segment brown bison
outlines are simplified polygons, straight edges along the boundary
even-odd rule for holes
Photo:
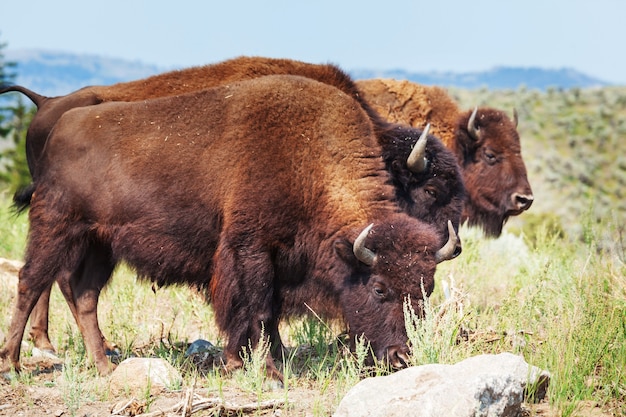
[[[512,121],[501,111],[490,108],[480,108],[463,112],[443,89],[436,87],[427,87],[406,81],[387,79],[370,79],[355,82],[365,99],[384,117],[391,121],[420,127],[430,123],[434,132],[455,155],[460,165],[467,192],[462,221],[482,227],[488,236],[499,236],[505,223],[510,216],[519,215],[530,207],[534,199],[522,157],[516,115]]]
[[[187,284],[209,289],[218,325],[227,337],[225,352],[227,370],[242,366],[240,351],[257,343],[264,334],[277,345],[279,320],[307,313],[309,307],[323,317],[345,319],[353,343],[361,335],[370,343],[374,355],[396,367],[405,366],[408,352],[402,305],[408,299],[419,312],[421,300],[433,291],[436,263],[451,256],[455,242],[443,245],[435,228],[400,211],[372,123],[358,102],[334,87],[300,76],[268,76],[185,95],[130,103],[116,102],[68,110],[56,123],[40,159],[29,211],[30,227],[24,265],[19,274],[19,289],[7,341],[0,355],[18,370],[20,346],[28,316],[44,290],[56,280],[68,301],[98,371],[106,375],[110,370],[97,320],[97,299],[118,262],[125,261],[142,277],[160,285]],[[281,378],[270,355],[266,362],[270,375]]]
[[[451,220],[456,231],[460,222],[465,192],[462,180],[454,155],[442,145],[438,139],[431,136],[419,157],[414,152],[409,165],[407,161],[412,150],[422,132],[418,129],[389,123],[380,117],[363,99],[353,80],[336,66],[311,64],[293,60],[256,57],[240,57],[215,64],[169,72],[140,80],[107,86],[89,86],[66,96],[47,98],[20,86],[5,87],[1,92],[16,91],[24,93],[37,105],[38,110],[27,132],[26,147],[29,165],[33,178],[37,179],[40,159],[49,133],[62,114],[73,108],[93,105],[111,101],[137,101],[158,97],[175,95],[233,82],[274,74],[290,74],[304,76],[336,87],[356,99],[372,120],[382,151],[382,157],[390,174],[398,203],[403,210],[413,216],[435,225],[444,239],[448,237],[447,221]],[[31,336],[38,348],[54,352],[48,336],[48,309],[50,290],[46,290],[34,310],[31,319]],[[16,196],[18,204],[28,206],[30,191]],[[454,255],[460,253],[460,243]]]

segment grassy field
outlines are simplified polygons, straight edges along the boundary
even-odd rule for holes
[[[486,240],[477,229],[462,228],[463,255],[438,267],[436,289],[428,304],[431,314],[411,331],[415,363],[453,363],[476,354],[507,351],[523,355],[527,362],[553,373],[545,410],[528,404],[528,415],[571,416],[617,416],[626,414],[626,242],[626,202],[623,192],[626,174],[626,89],[608,88],[595,90],[503,91],[451,91],[465,109],[483,105],[519,111],[523,151],[536,199],[530,211],[510,221],[500,239]],[[363,376],[360,358],[347,355],[341,343],[341,326],[312,319],[284,323],[281,333],[293,351],[284,364],[286,388],[269,390],[265,379],[254,367],[225,378],[210,367],[210,360],[193,364],[183,356],[186,343],[202,337],[220,346],[224,343],[215,326],[211,309],[198,294],[185,287],[154,289],[136,280],[133,272],[121,266],[100,300],[99,318],[106,337],[117,343],[123,356],[163,356],[184,372],[182,392],[136,398],[144,412],[154,410],[160,400],[180,398],[187,388],[240,403],[272,399],[284,401],[282,416],[330,416],[345,393]],[[106,415],[121,398],[114,397],[86,359],[81,337],[59,292],[53,290],[51,336],[59,352],[61,366],[48,367],[30,357],[30,344],[22,352],[29,371],[0,386],[0,397],[14,406],[0,411],[17,416],[22,410],[61,410],[68,415]],[[17,217],[10,213],[10,197],[7,192],[0,197],[0,257],[19,260],[22,256],[27,229],[26,215]],[[16,282],[5,278],[0,285],[0,332],[8,329]],[[451,288],[452,299],[444,297],[444,282]]]

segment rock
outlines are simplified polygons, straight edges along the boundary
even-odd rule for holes
[[[0,282],[2,283],[2,287],[14,291],[17,287],[19,271],[23,267],[23,262],[15,260],[11,260],[3,258],[0,258]]]
[[[109,383],[112,392],[117,393],[125,393],[137,396],[145,396],[148,390],[154,395],[167,390],[172,390],[176,389],[182,385],[182,377],[178,371],[163,359],[157,358],[130,358],[121,362],[111,375]]]
[[[430,417],[448,416],[463,417],[511,417],[521,415],[521,407],[527,387],[535,389],[535,399],[540,400],[544,396],[549,382],[550,374],[526,363],[521,357],[508,353],[495,355],[481,355],[469,358],[454,365],[433,364],[413,367],[382,377],[368,378],[360,382],[348,392],[335,412],[334,417],[378,416],[393,417],[397,416]]]
[[[215,349],[214,345],[210,342],[202,339],[199,339],[190,344],[185,353],[185,356],[189,356],[200,353],[211,352]]]
[[[37,358],[50,359],[60,361],[60,359],[56,354],[54,351],[48,350],[46,349],[42,350],[36,347],[33,347],[31,351],[31,355],[33,358]]]

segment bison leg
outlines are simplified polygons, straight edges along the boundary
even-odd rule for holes
[[[276,308],[273,304],[274,292],[274,272],[270,254],[261,248],[255,248],[251,245],[240,244],[236,246],[228,244],[228,238],[223,237],[215,254],[215,272],[212,279],[211,288],[212,298],[218,326],[226,334],[228,341],[225,348],[226,370],[230,371],[243,366],[242,353],[250,348],[255,349],[262,337],[269,339],[271,345],[277,344],[275,340],[270,340],[278,334],[277,325]],[[266,369],[269,377],[282,381],[282,374],[278,371],[269,351],[266,358]],[[240,243],[242,239],[232,239]]]
[[[47,286],[53,283],[37,282],[34,278],[39,276],[37,269],[32,263],[27,261],[20,271],[19,275],[18,290],[13,314],[5,345],[0,352],[0,356],[3,360],[3,364],[1,368],[1,372],[8,372],[12,368],[19,372],[20,369],[19,360],[22,341],[24,334],[28,318],[35,304]]]
[[[73,314],[84,340],[86,348],[101,375],[108,375],[115,367],[108,359],[106,355],[106,350],[109,345],[100,329],[97,316],[97,306],[101,289],[105,286],[112,274],[115,264],[112,259],[110,251],[103,247],[93,248],[88,251],[80,268],[68,279],[58,281],[59,286]]]
[[[43,351],[51,353],[55,353],[56,351],[49,338],[49,303],[52,286],[49,286],[42,294],[32,311],[30,317],[31,328],[29,334],[30,338],[33,342],[35,347]],[[66,300],[76,321],[77,319],[76,310],[72,296],[71,298],[65,297]],[[103,344],[105,351],[112,351],[115,349],[114,344],[104,340]],[[72,294],[68,284],[66,290],[67,294]]]
[[[55,349],[50,340],[48,332],[49,316],[49,303],[52,286],[51,284],[49,287],[44,290],[32,311],[30,318],[31,328],[29,333],[31,339],[36,347],[41,350],[46,352],[55,353]]]
[[[61,212],[45,207],[45,199],[41,198],[33,201],[29,214],[30,228],[24,266],[20,271],[19,276],[18,288],[14,311],[5,346],[0,352],[0,356],[9,362],[3,364],[2,371],[12,367],[19,371],[19,362],[21,343],[26,327],[27,321],[36,303],[47,289],[51,287],[55,280],[69,279],[71,274],[81,262],[84,247],[82,243],[80,228],[76,228],[68,231],[69,220]]]
[[[106,251],[89,251],[87,234],[88,226],[78,223],[71,217],[60,211],[55,210],[58,200],[52,195],[47,195],[43,189],[38,199],[33,201],[29,215],[30,219],[30,231],[24,266],[20,272],[15,308],[5,347],[0,352],[0,357],[8,360],[8,364],[3,364],[3,370],[12,367],[19,371],[19,360],[21,343],[25,330],[27,321],[37,301],[42,298],[42,294],[57,281],[65,297],[70,300],[69,305],[75,317],[80,320],[84,315],[86,319],[77,321],[83,335],[91,336],[94,332],[100,334],[96,317],[95,332],[92,314],[95,318],[97,299],[100,290],[110,275],[112,270],[110,257]],[[97,364],[101,370],[102,359],[98,358]],[[104,263],[103,259],[107,261],[105,267],[96,268]],[[91,342],[86,348],[93,350]],[[96,273],[92,273],[93,268],[97,269]]]

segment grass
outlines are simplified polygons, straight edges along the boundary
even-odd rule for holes
[[[548,392],[550,403],[565,416],[575,415],[578,402],[592,400],[604,406],[626,411],[626,268],[622,260],[624,253],[600,251],[594,243],[595,230],[588,231],[588,241],[577,245],[552,233],[547,225],[544,230],[534,231],[532,245],[524,238],[507,232],[497,240],[485,240],[477,230],[462,228],[465,252],[457,260],[440,265],[437,275],[437,289],[425,307],[428,314],[424,320],[407,320],[413,352],[413,364],[454,363],[475,354],[507,351],[523,355],[527,362],[550,371],[553,377]],[[199,337],[222,344],[213,322],[211,309],[198,294],[185,287],[164,288],[154,292],[149,285],[138,281],[128,268],[120,268],[102,296],[100,315],[104,333],[120,344],[122,355],[161,356],[185,370],[183,344]],[[315,391],[318,398],[310,406],[316,415],[329,415],[346,392],[364,375],[363,357],[367,347],[363,345],[354,356],[345,354],[345,347],[335,338],[339,333],[332,325],[315,318],[288,322],[282,330],[288,345],[296,347],[285,360],[286,389],[280,395],[288,399],[291,391],[303,387]],[[52,299],[51,332],[56,345],[66,358],[58,384],[64,391],[68,410],[77,410],[85,399],[104,400],[108,395],[85,382],[96,377],[93,368],[84,363],[85,352],[81,337],[59,292],[55,288]],[[237,387],[261,400],[273,394],[264,389],[265,377],[261,372],[265,350],[250,353],[245,371],[226,379],[217,372],[201,374],[185,371],[187,385],[198,377],[202,385],[219,392]],[[2,224],[3,230],[25,230],[21,217]],[[1,311],[9,311],[12,298],[2,291]],[[8,329],[8,314],[2,314],[2,329]],[[444,280],[448,287],[449,299],[444,293]],[[21,383],[34,384],[31,379]]]
[[[22,214],[18,215],[13,209],[10,204],[11,196],[7,190],[3,190],[0,184],[0,200],[2,204],[0,212],[0,256],[10,259],[22,259],[25,245],[25,237],[27,233],[28,226],[26,220],[27,214]]]
[[[626,158],[621,140],[626,132],[626,91],[609,89],[569,91],[455,92],[464,109],[476,103],[519,110],[523,150],[536,198],[531,211],[511,220],[500,239],[486,240],[478,230],[462,227],[463,255],[438,267],[435,292],[425,306],[428,313],[424,320],[413,320],[407,311],[407,325],[413,350],[413,364],[454,363],[473,355],[506,351],[523,355],[527,362],[552,372],[547,399],[559,416],[576,416],[582,403],[593,401],[610,415],[626,415],[626,207],[619,189],[626,181]],[[368,346],[362,345],[355,355],[347,354],[339,325],[314,318],[285,322],[280,331],[290,349],[284,361],[285,389],[268,391],[263,374],[258,372],[264,351],[251,352],[247,369],[231,377],[223,377],[218,371],[193,369],[183,355],[187,343],[202,337],[221,347],[224,342],[214,325],[213,312],[202,296],[183,286],[153,290],[147,283],[138,282],[132,271],[121,266],[100,299],[99,316],[105,336],[117,343],[122,355],[162,356],[181,369],[185,379],[182,388],[197,385],[223,398],[240,391],[257,401],[275,397],[287,403],[282,415],[330,416],[347,391],[368,372],[361,359]],[[87,363],[81,337],[60,293],[55,287],[52,296],[51,337],[67,364],[52,383],[64,390],[67,410],[77,410],[84,401],[110,401],[110,394],[97,383],[94,368]],[[27,217],[10,214],[10,195],[0,193],[0,257],[18,259],[22,257],[27,230]],[[2,279],[0,291],[0,331],[8,329],[14,286]],[[37,380],[24,374],[16,384],[37,385]],[[581,155],[588,156],[587,160],[578,165]],[[382,374],[385,370],[376,368],[373,374]],[[592,173],[591,183],[583,174]]]

